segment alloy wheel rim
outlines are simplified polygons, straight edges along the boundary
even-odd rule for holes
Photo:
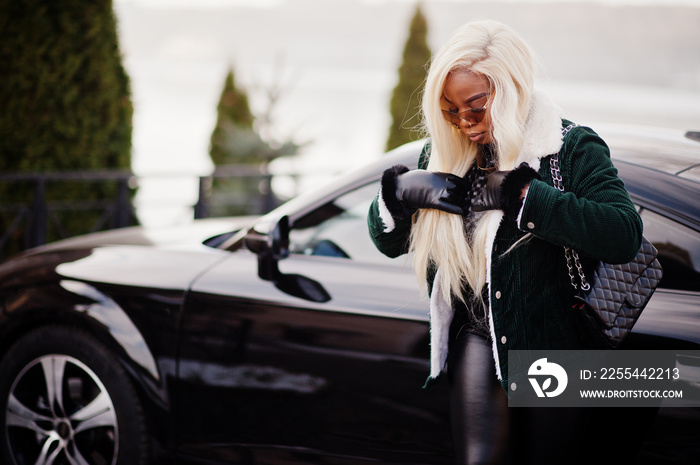
[[[18,464],[28,463],[42,465],[115,465],[118,453],[118,424],[113,402],[103,383],[91,369],[73,357],[57,354],[41,356],[28,364],[17,376],[13,382],[6,405],[5,424],[6,443],[10,446],[11,455]]]

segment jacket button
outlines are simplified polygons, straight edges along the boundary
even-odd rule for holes
[[[500,299],[502,294],[501,293],[500,291],[496,291],[495,293],[495,297],[496,299]]]
[[[527,228],[531,230],[535,228],[535,224],[532,222],[528,222],[526,226],[527,226]]]
[[[501,342],[502,344],[506,344],[507,340],[506,336],[502,336],[501,338]]]
[[[515,391],[517,389],[517,385],[516,383],[512,383],[511,386],[510,385],[512,391]]]

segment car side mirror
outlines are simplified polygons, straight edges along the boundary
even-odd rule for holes
[[[274,282],[275,286],[280,290],[290,295],[307,300],[321,303],[330,301],[331,297],[322,285],[318,282],[307,277],[295,274],[284,274],[280,273],[278,277]]]
[[[278,259],[282,259],[289,255],[289,219],[286,215],[277,219],[263,220],[252,227],[246,234],[244,240],[247,248],[259,256],[263,256]]]
[[[273,282],[276,287],[286,293],[307,300],[318,302],[327,302],[332,298],[320,283],[304,276],[293,274],[284,274],[279,270],[278,261],[289,256],[289,234],[290,228],[289,219],[286,215],[271,223],[263,221],[257,224],[247,232],[244,240],[246,247],[258,256],[258,274],[261,279]]]
[[[259,223],[249,230],[244,239],[246,247],[258,256],[258,273],[260,278],[269,281],[275,281],[278,277],[280,273],[277,264],[280,259],[285,258],[289,255],[289,218],[285,215],[272,223],[264,222]]]

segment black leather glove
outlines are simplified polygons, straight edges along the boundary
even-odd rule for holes
[[[489,210],[503,210],[507,218],[515,220],[516,219],[522,205],[521,192],[534,179],[539,178],[539,174],[524,162],[514,170],[506,171],[497,171],[488,175],[483,191],[472,203],[472,211],[478,212]]]
[[[398,216],[406,217],[412,215],[418,209],[431,208],[459,215],[463,214],[464,201],[464,183],[463,178],[449,173],[432,172],[420,169],[409,171],[405,166],[397,165],[385,171],[382,180],[382,189],[384,200],[390,211]]]

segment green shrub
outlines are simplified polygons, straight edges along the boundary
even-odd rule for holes
[[[132,123],[132,107],[128,77],[122,64],[111,0],[0,0],[0,103],[0,173],[55,172],[130,168]],[[116,185],[107,183],[63,182],[47,186],[46,195],[48,202],[66,202],[111,199],[116,195]],[[89,232],[94,228],[99,213],[83,214],[57,213],[64,233],[69,236]],[[33,186],[1,182],[0,187],[0,206],[32,203]],[[0,226],[5,232],[13,214],[5,212],[0,220]],[[15,251],[24,232],[18,231],[9,247]],[[57,228],[49,229],[49,241],[61,235]]]

